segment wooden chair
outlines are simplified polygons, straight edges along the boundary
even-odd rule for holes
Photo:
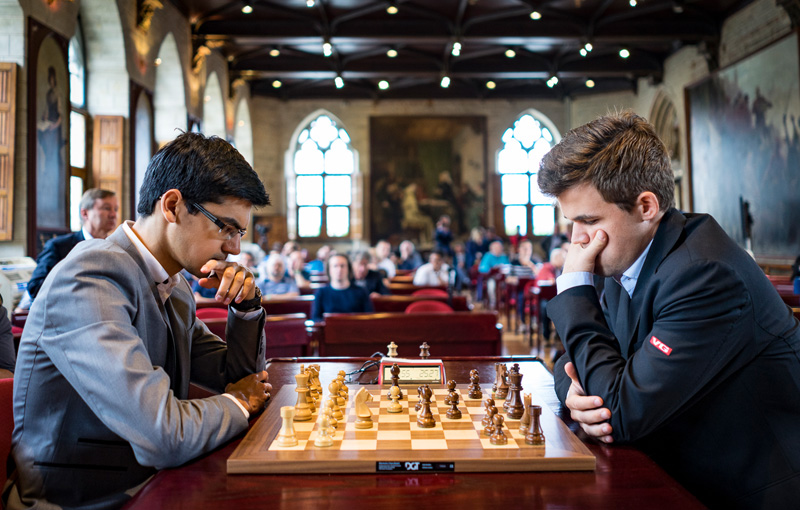
[[[12,434],[14,428],[13,409],[13,378],[0,379],[0,480],[5,481],[7,477],[6,468],[6,460],[10,454]]]
[[[389,283],[389,290],[392,295],[412,295],[416,291],[423,289],[438,289],[447,292],[447,286],[418,286],[411,284],[403,284]]]
[[[302,295],[300,296],[285,298],[274,298],[262,300],[262,306],[266,311],[268,315],[280,315],[302,313],[306,315],[306,319],[311,317],[314,295]]]
[[[407,296],[402,296],[389,295],[372,297],[371,298],[375,313],[390,312],[404,312],[409,305],[417,301],[426,300],[434,300],[449,304],[454,311],[472,311],[472,305],[467,301],[467,296],[461,295],[452,296],[452,300],[447,296],[415,296],[411,295]]]
[[[213,307],[208,307],[206,308],[201,308],[196,310],[196,314],[198,318],[202,320],[216,318],[220,318],[227,319],[228,313],[227,307],[223,308]]]
[[[405,314],[431,312],[444,312],[446,313],[455,311],[450,306],[443,302],[434,300],[422,300],[411,303],[406,309]]]
[[[302,313],[268,316],[265,326],[266,340],[266,355],[267,359],[278,357],[301,357],[310,355],[309,349],[310,339],[305,328],[306,316]]]
[[[412,296],[440,296],[447,297],[449,292],[440,288],[422,288],[411,293]]]

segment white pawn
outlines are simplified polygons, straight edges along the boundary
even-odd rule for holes
[[[327,406],[331,407],[332,411],[332,415],[335,419],[340,421],[344,419],[344,415],[341,409],[338,405],[334,396],[330,396],[326,404]]]
[[[327,414],[322,413],[319,419],[319,425],[316,438],[313,444],[318,447],[329,447],[333,445],[333,439],[331,436],[331,430],[330,425]]]
[[[387,355],[387,357],[392,358],[397,357],[398,353],[397,352],[397,347],[398,347],[396,343],[392,341],[387,346],[388,350]]]
[[[347,401],[349,393],[349,388],[345,384],[344,380],[346,375],[343,369],[338,372],[337,380],[339,383],[340,391],[340,395]]]
[[[332,400],[328,399],[324,408],[324,413],[328,414],[330,423],[333,428],[338,428],[338,421],[334,414],[334,410],[333,408],[334,404]],[[341,414],[341,409],[340,412]]]
[[[307,421],[311,419],[312,415],[311,409],[308,402],[308,388],[307,386],[308,374],[296,374],[295,377],[297,384],[295,391],[297,392],[297,402],[295,408],[295,412],[294,421]]]
[[[292,422],[295,413],[295,409],[291,406],[285,406],[280,408],[280,414],[282,421],[282,426],[279,432],[276,442],[278,446],[287,447],[292,447],[297,445],[298,443],[297,437],[293,427]]]
[[[338,380],[334,379],[329,385],[329,391],[330,397],[335,399],[338,407],[346,407],[346,400],[340,396],[340,386]]]
[[[392,386],[390,389],[390,396],[392,403],[388,407],[387,411],[390,413],[398,413],[402,412],[402,406],[399,402],[400,396],[400,388],[397,386]]]

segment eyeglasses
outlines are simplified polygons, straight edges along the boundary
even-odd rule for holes
[[[191,205],[196,208],[219,228],[219,233],[227,240],[232,240],[237,234],[243,238],[246,234],[246,229],[240,229],[232,225],[226,224],[197,203],[192,202]]]

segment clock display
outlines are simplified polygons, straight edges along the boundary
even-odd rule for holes
[[[397,363],[400,370],[399,375],[400,384],[424,383],[435,384],[443,384],[445,381],[444,368],[441,360],[405,360],[388,358],[381,362],[381,384],[391,384],[392,375],[391,368],[393,363]]]

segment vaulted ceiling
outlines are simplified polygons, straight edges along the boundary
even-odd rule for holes
[[[287,99],[520,98],[551,99],[621,90],[635,90],[638,78],[662,79],[664,59],[685,45],[699,45],[713,64],[723,20],[752,0],[171,0],[191,21],[195,47],[218,48],[228,60],[231,79],[243,78],[251,83],[253,94]],[[442,86],[447,77],[450,86]]]

